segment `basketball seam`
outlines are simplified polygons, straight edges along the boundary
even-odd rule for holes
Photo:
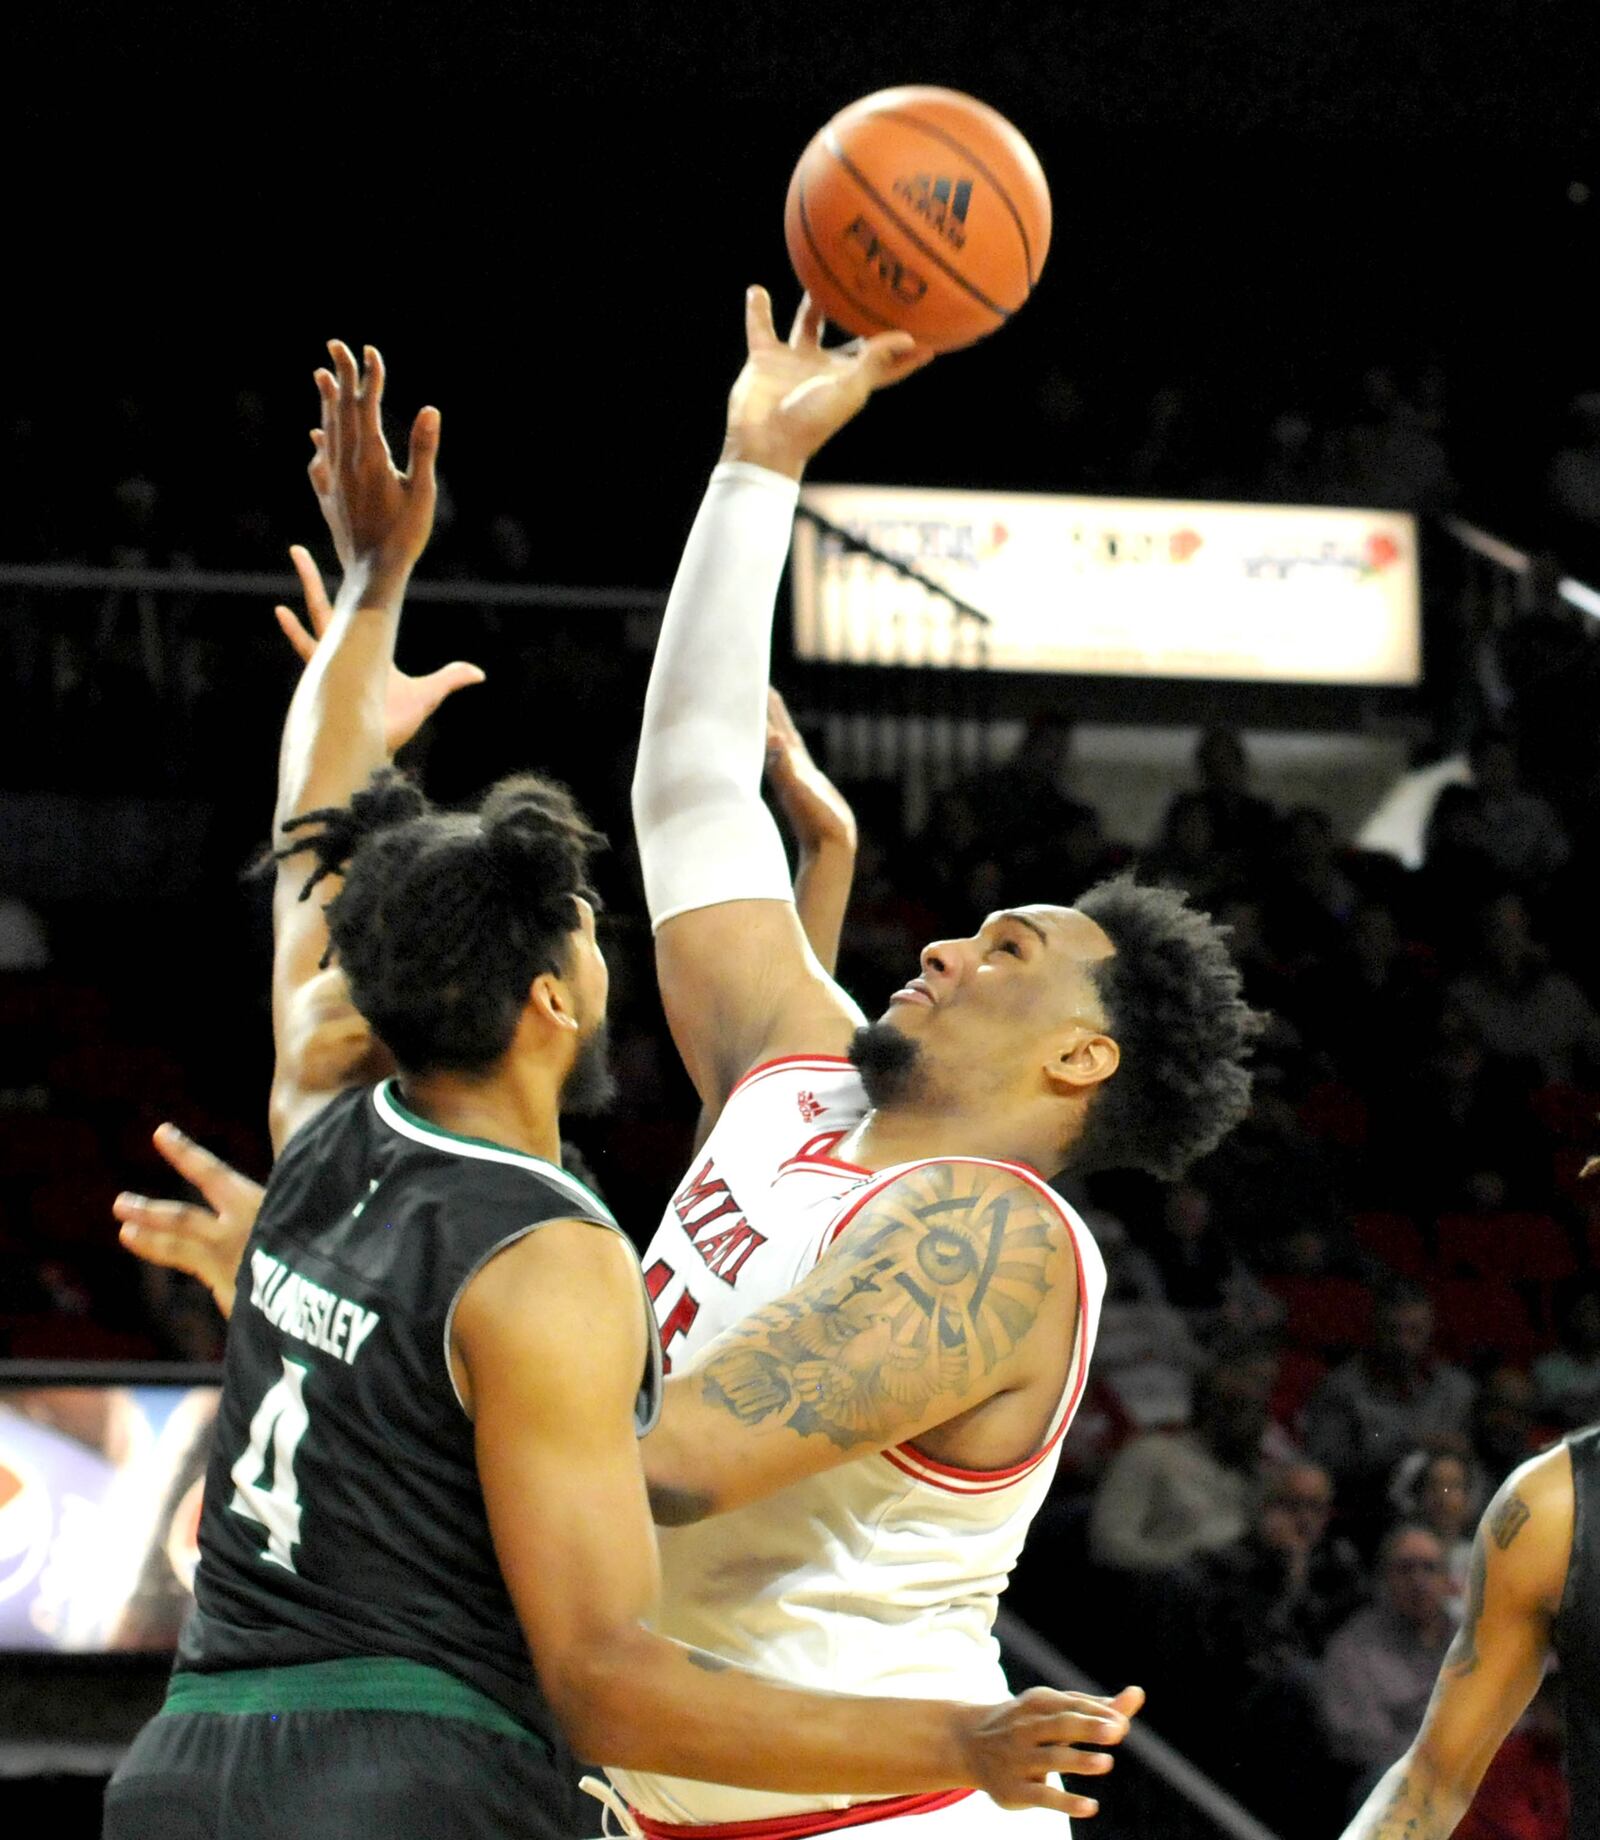
[[[923,241],[917,233],[881,195],[838,145],[830,128],[825,135],[824,148],[907,238],[950,279],[986,309],[997,315],[1002,321],[1010,317],[1010,310],[1001,307],[966,280],[934,249]]]
[[[992,186],[1012,217],[1022,243],[1031,292],[1037,282],[1027,231],[1020,214],[1005,188],[981,160],[977,159],[964,144],[945,131],[913,115],[908,115],[898,110],[884,109],[876,113],[910,125],[945,144],[971,164]]]
[[[859,299],[840,279],[829,265],[820,248],[811,228],[805,204],[805,188],[802,182],[798,195],[798,216],[808,245],[819,266],[827,278],[851,304],[855,306],[869,319],[888,330],[896,330],[893,325]]]

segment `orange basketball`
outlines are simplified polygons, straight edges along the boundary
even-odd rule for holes
[[[877,92],[843,109],[809,142],[791,178],[785,209],[786,241],[796,274],[830,321],[858,336],[898,328],[941,350],[960,348],[995,330],[1025,302],[1037,281],[1051,240],[1051,207],[1047,181],[1029,143],[1002,115],[972,97],[942,88],[911,86]]]

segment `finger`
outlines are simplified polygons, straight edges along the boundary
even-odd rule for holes
[[[113,1203],[112,1213],[120,1222],[119,1241],[144,1261],[203,1277],[212,1262],[212,1246],[205,1229],[215,1224],[203,1210],[185,1204],[153,1201],[134,1194],[118,1194]]]
[[[387,450],[381,417],[382,403],[386,377],[386,368],[380,352],[375,346],[367,345],[363,349],[365,371],[362,387],[362,418],[364,435]]]
[[[855,362],[869,380],[871,388],[882,387],[904,373],[919,349],[916,339],[909,333],[894,331],[876,335],[864,343]]]
[[[1098,1750],[1086,1750],[1067,1745],[1039,1746],[1036,1756],[1039,1767],[1059,1774],[1077,1776],[1102,1776],[1110,1773],[1117,1761],[1109,1752]]]
[[[1130,1720],[1140,1712],[1146,1702],[1145,1689],[1136,1685],[1129,1685],[1110,1698],[1109,1703]]]
[[[789,346],[796,350],[815,350],[820,348],[826,322],[821,308],[808,291],[803,295],[790,331]]]
[[[317,563],[307,548],[300,545],[292,545],[289,554],[305,599],[313,631],[319,638],[326,630],[332,616],[332,605]]]
[[[419,484],[428,492],[433,492],[436,460],[440,441],[441,417],[438,408],[427,406],[420,410],[413,424],[408,447],[406,477],[414,486]]]
[[[753,285],[746,292],[745,324],[748,350],[753,354],[777,348],[779,342],[775,331],[771,300],[765,288]]]
[[[1090,1819],[1099,1813],[1099,1802],[1093,1798],[1058,1789],[1047,1781],[1030,1784],[1028,1790],[1016,1805],[1042,1807],[1079,1819]]]
[[[279,604],[273,609],[278,625],[303,663],[309,663],[316,649],[316,638],[302,623],[298,616],[287,605]]]
[[[337,380],[327,368],[320,368],[314,372],[314,379],[319,393],[321,416],[320,431],[313,431],[312,440],[320,455],[331,469],[337,465],[339,422],[339,393]]]
[[[163,1123],[154,1134],[153,1141],[157,1150],[172,1167],[198,1190],[215,1211],[221,1213],[239,1201],[243,1190],[259,1188],[250,1179],[169,1123]]]
[[[327,348],[333,360],[338,384],[338,430],[339,450],[335,464],[336,472],[342,472],[359,464],[361,431],[359,393],[360,379],[354,356],[342,340],[331,340]]]
[[[1030,1738],[1040,1744],[1067,1743],[1118,1744],[1128,1731],[1128,1720],[1102,1703],[1096,1703],[1085,1709],[1073,1708],[1042,1712],[1026,1723]]]
[[[308,472],[315,492],[320,499],[326,496],[331,489],[332,472],[329,457],[329,438],[322,429],[311,430],[311,439],[314,451],[312,459],[308,465]]]

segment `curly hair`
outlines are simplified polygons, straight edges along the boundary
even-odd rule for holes
[[[564,787],[535,775],[517,775],[493,786],[475,812],[447,812],[434,809],[418,787],[387,767],[345,806],[316,809],[284,824],[284,832],[305,831],[275,853],[280,861],[309,850],[315,865],[299,896],[306,900],[325,877],[343,875],[342,885],[327,906],[331,957],[336,952],[356,1007],[406,1072],[482,1071],[506,1054],[534,977],[564,968],[571,933],[580,922],[575,897],[595,900],[587,884],[589,857],[605,841],[587,822]]]
[[[1240,975],[1227,950],[1226,931],[1172,889],[1119,876],[1093,887],[1076,905],[1108,934],[1116,951],[1093,968],[1094,981],[1122,1056],[1116,1073],[1098,1090],[1070,1159],[1074,1172],[1129,1167],[1172,1181],[1218,1144],[1248,1110],[1252,1086],[1246,1061],[1265,1020],[1243,1000]]]

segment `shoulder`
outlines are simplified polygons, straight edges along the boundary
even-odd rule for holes
[[[894,1243],[917,1247],[919,1260],[928,1271],[971,1271],[989,1281],[1019,1274],[1006,1271],[1007,1262],[1022,1258],[1050,1281],[1069,1274],[1081,1263],[1080,1241],[1093,1246],[1086,1229],[1073,1222],[1065,1202],[1040,1179],[1014,1165],[977,1159],[953,1158],[920,1162],[879,1175],[852,1199],[829,1253],[861,1253]]]
[[[1567,1444],[1562,1441],[1517,1467],[1500,1486],[1482,1516],[1477,1537],[1489,1563],[1520,1593],[1549,1603],[1558,1598],[1564,1583],[1573,1534],[1575,1503],[1572,1456]]]

